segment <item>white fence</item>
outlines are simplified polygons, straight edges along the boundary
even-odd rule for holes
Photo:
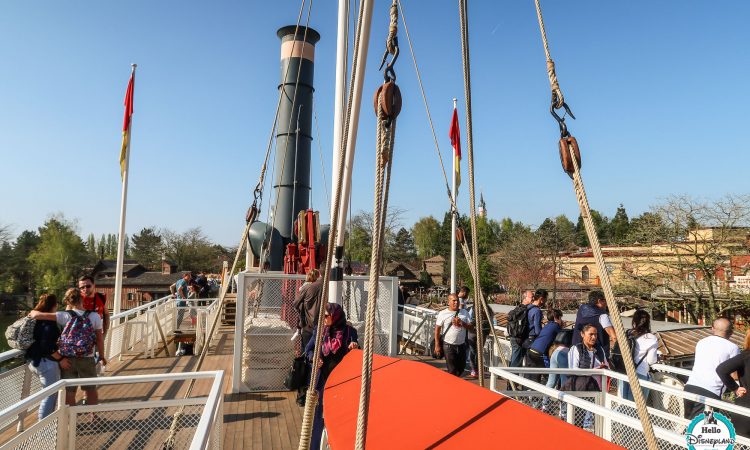
[[[0,444],[0,449],[22,449],[49,450],[109,448],[149,449],[160,448],[169,440],[173,443],[172,449],[221,449],[223,444],[221,429],[223,422],[223,371],[153,375],[106,377],[85,379],[61,380],[0,411],[0,421],[12,420],[23,412],[37,408],[41,401],[51,395],[58,394],[58,408],[45,418]],[[69,406],[64,404],[65,388],[71,386],[95,385],[100,387],[107,385],[126,385],[184,382],[191,380],[209,380],[211,384],[207,395],[191,397],[186,399],[150,399],[146,401],[115,401],[93,405]]]
[[[110,328],[106,336],[105,347],[106,356],[111,360],[118,357],[121,361],[123,356],[131,352],[142,352],[148,357],[154,357],[156,349],[167,342],[169,335],[174,331],[175,303],[174,297],[166,296],[136,308],[121,312],[110,317]]]
[[[304,279],[304,275],[288,275],[276,273],[240,273],[238,283],[233,374],[233,392],[262,391],[284,391],[283,381],[295,355],[300,349],[299,339],[292,340],[298,323],[298,314],[292,304]],[[375,325],[375,353],[393,356],[398,353],[397,340],[398,316],[397,311],[398,277],[380,277]],[[369,278],[362,276],[345,276],[342,289],[343,298],[342,305],[350,324],[363,336]]]
[[[633,402],[624,399],[607,389],[609,380],[627,381],[627,375],[601,369],[551,369],[491,367],[490,388],[494,391],[508,396],[551,415],[588,430],[609,441],[629,449],[641,449],[646,448],[642,427]],[[711,399],[657,383],[641,380],[642,387],[650,389],[648,410],[660,449],[684,449],[686,445],[685,431],[690,421],[682,416],[682,404],[684,399],[704,403],[708,407],[733,416],[750,417],[750,409],[738,406],[732,403]],[[523,376],[530,374],[553,374],[566,375],[590,375],[601,376],[603,389],[599,392],[566,392],[547,387]],[[525,390],[498,390],[500,380],[506,380],[525,387]],[[738,435],[734,449],[741,450],[750,449],[750,438]]]

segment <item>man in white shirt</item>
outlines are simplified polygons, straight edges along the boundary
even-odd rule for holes
[[[712,324],[713,335],[702,339],[696,344],[695,359],[691,374],[685,386],[684,391],[715,399],[721,399],[724,386],[716,371],[718,365],[732,357],[738,355],[740,351],[737,345],[733,344],[729,339],[733,332],[733,324],[725,318],[718,318]],[[685,418],[691,419],[703,412],[704,407],[703,403],[691,401],[686,399],[684,401]]]
[[[459,300],[457,295],[452,293],[448,297],[448,308],[439,312],[436,319],[436,325],[434,333],[435,339],[435,347],[434,351],[438,355],[444,354],[446,360],[447,372],[451,374],[459,377],[463,374],[466,364],[466,344],[465,346],[467,332],[474,329],[467,311],[459,308]]]

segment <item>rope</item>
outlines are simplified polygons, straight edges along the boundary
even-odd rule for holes
[[[455,205],[452,198],[450,185],[440,149],[425,92],[423,85],[421,76],[416,59],[415,54],[409,32],[401,1],[397,0],[400,11],[402,21],[406,35],[420,90],[426,112],[436,151],[442,172],[448,197],[451,203],[455,208]]]
[[[565,126],[564,119],[555,114],[554,108],[564,108],[569,113],[569,109],[565,103],[554,73],[554,64],[551,59],[539,1],[535,0],[536,9],[544,48],[547,61],[547,68],[552,94],[552,107],[551,112],[560,125],[561,135],[561,152],[567,151],[573,167],[572,173],[563,161],[565,171],[571,176],[582,219],[589,240],[599,273],[601,283],[609,310],[615,313],[609,316],[615,329],[616,339],[623,353],[627,355],[632,354],[617,306],[614,294],[594,224],[580,171],[577,145]],[[647,445],[650,450],[657,450],[658,446],[641,387],[632,358],[623,358],[627,374],[640,420],[643,428]]]
[[[339,148],[339,163],[337,169],[337,180],[336,185],[333,189],[332,222],[330,226],[326,262],[333,261],[336,238],[338,231],[338,217],[340,208],[341,194],[349,129],[349,119],[351,115],[354,88],[357,75],[357,62],[359,54],[359,42],[363,24],[364,6],[365,0],[361,0],[356,30],[348,97],[344,128]],[[300,435],[298,450],[309,450],[315,409],[318,402],[317,383],[319,372],[316,366],[320,356],[320,349],[322,338],[324,309],[327,301],[331,269],[325,271],[321,295],[320,307],[318,313],[318,323],[316,329],[316,337],[313,356],[313,370],[311,371],[310,384],[308,389]]]
[[[571,155],[574,167],[573,184],[586,231],[596,262],[600,275],[600,279],[609,310],[616,312],[610,316],[616,334],[617,343],[620,347],[623,355],[630,355],[632,350],[628,342],[625,330],[620,317],[611,283],[591,214],[578,163],[572,146],[568,144],[568,150]],[[657,450],[658,446],[641,387],[632,358],[625,357],[623,359],[639,417],[641,421],[649,450]]]
[[[233,261],[232,267],[222,285],[217,307],[222,308],[225,297],[231,283],[231,280],[242,252],[247,242],[246,236],[253,222],[248,220],[245,227]],[[217,311],[206,336],[206,341],[197,360],[195,371],[199,372],[208,353],[209,349],[217,324],[221,317],[220,311]],[[174,416],[170,428],[170,432],[167,438],[162,445],[162,450],[174,450],[176,446],[176,437],[178,425],[184,413],[185,406],[181,406]],[[183,398],[188,399],[192,393],[196,380],[192,379]]]
[[[364,450],[366,442],[367,427],[372,375],[372,364],[375,329],[375,317],[378,297],[380,269],[382,261],[384,218],[387,213],[388,191],[389,178],[388,173],[392,164],[392,158],[395,130],[395,118],[389,125],[386,120],[381,117],[382,109],[378,101],[378,114],[376,168],[373,220],[373,231],[371,261],[369,280],[369,287],[365,326],[365,335],[363,346],[361,385],[357,421],[356,441],[355,448],[359,450]]]
[[[550,53],[540,4],[540,0],[535,0],[535,6],[539,25],[546,59],[547,72],[551,88],[553,103],[555,108],[562,108],[564,103],[564,97],[559,85],[556,74],[554,61],[552,59]]]
[[[478,259],[478,238],[476,218],[476,211],[473,152],[472,119],[471,94],[470,59],[468,37],[468,24],[466,0],[459,0],[462,57],[467,127],[467,145],[469,184],[470,202],[470,219],[472,239],[472,250],[474,270],[472,272],[475,290],[480,286]],[[479,385],[484,388],[484,369],[483,352],[477,351],[477,356]],[[477,342],[483,342],[483,331],[480,325],[476,330]],[[484,299],[475,293],[475,304],[479,304],[483,309]]]
[[[403,25],[419,85],[420,91],[425,108],[429,125],[431,130],[435,147],[436,153],[443,176],[448,199],[453,211],[458,215],[458,209],[452,197],[447,174],[433,123],[420,72],[413,47],[401,0],[397,0]],[[499,342],[500,342],[494,328],[491,329],[501,362],[508,367],[508,362],[502,352]],[[487,317],[489,323],[493,323],[493,318],[485,301],[482,308]],[[465,243],[462,243],[465,257],[467,261],[471,261],[470,253]],[[476,286],[476,291],[481,298],[484,299],[481,286]],[[469,262],[469,267],[473,274],[474,266]],[[515,385],[511,382],[511,388],[515,390]]]

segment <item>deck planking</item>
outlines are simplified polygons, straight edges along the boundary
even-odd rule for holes
[[[224,381],[224,423],[222,431],[224,449],[230,450],[248,448],[257,449],[294,449],[298,446],[303,410],[296,403],[296,392],[277,392],[231,393],[233,352],[233,328],[223,327],[217,332],[201,370],[224,370],[226,375]],[[181,357],[167,356],[163,349],[153,358],[147,358],[142,355],[125,356],[122,361],[111,361],[107,369],[106,376],[157,374],[197,371],[198,356],[185,356]],[[147,400],[183,399],[190,381],[167,382],[104,386],[99,389],[100,403],[130,401],[144,401],[144,409],[148,409]],[[92,441],[110,449],[127,448],[140,432],[136,430],[122,433],[117,437],[91,436]],[[445,369],[445,361],[414,355],[401,355],[403,359],[423,362],[440,369]],[[205,397],[210,389],[211,380],[201,380],[195,383],[191,397]],[[150,436],[146,436],[148,448],[159,448],[164,438],[163,433],[155,432]],[[0,443],[5,442],[15,434],[13,429],[0,434]],[[36,410],[24,420],[28,427],[36,422]],[[149,415],[144,411],[131,415],[135,420]],[[170,408],[164,413],[171,417],[177,408]],[[78,398],[80,403],[83,394],[79,391]]]

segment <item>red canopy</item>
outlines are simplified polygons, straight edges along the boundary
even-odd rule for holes
[[[536,450],[568,448],[605,449],[617,449],[621,448],[590,433],[504,396],[500,395],[422,363],[375,355],[373,363],[373,372],[367,441],[367,449],[392,448],[416,449],[437,448],[458,448],[465,450],[472,448],[532,448]],[[324,403],[324,414],[329,444],[333,450],[354,448],[359,397],[362,351],[356,350],[350,352],[330,375],[325,386]],[[479,444],[485,447],[470,447]]]

